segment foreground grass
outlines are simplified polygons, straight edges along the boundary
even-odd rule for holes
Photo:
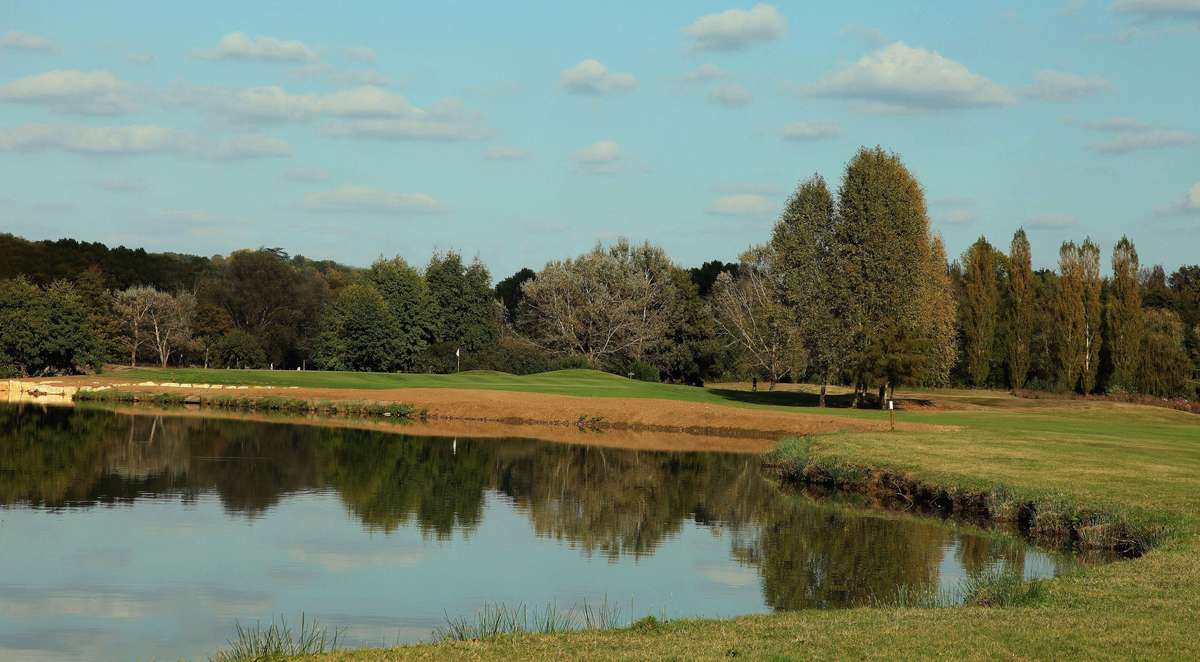
[[[1170,528],[1169,538],[1141,558],[1097,566],[1047,583],[1035,607],[869,608],[756,615],[727,620],[675,620],[650,627],[544,635],[509,635],[482,641],[453,641],[396,648],[335,652],[318,660],[485,659],[705,659],[737,656],[758,659],[922,658],[941,657],[980,659],[1193,659],[1200,658],[1200,508],[1200,421],[1194,415],[1156,408],[1108,403],[1067,402],[1050,405],[992,395],[996,406],[969,411],[914,413],[910,419],[962,426],[954,433],[854,433],[821,437],[804,449],[814,460],[895,469],[929,484],[970,489],[1006,489],[1040,502],[1085,504]]]

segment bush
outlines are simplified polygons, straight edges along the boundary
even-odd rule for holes
[[[658,368],[642,361],[635,361],[629,367],[626,373],[636,380],[650,382],[659,382],[661,376]]]

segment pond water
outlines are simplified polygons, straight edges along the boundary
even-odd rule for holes
[[[841,607],[894,596],[901,586],[955,588],[964,577],[1004,566],[1034,576],[1051,576],[1071,561],[1001,536],[967,532],[941,521],[878,512],[781,492],[752,455],[631,451],[513,439],[422,438],[376,431],[189,417],[120,414],[102,410],[0,406],[0,659],[204,659],[226,644],[235,624],[305,616],[342,629],[345,645],[385,645],[425,639],[450,616],[471,616],[487,603],[568,608],[584,602],[619,607],[623,616],[718,617],[775,610]]]

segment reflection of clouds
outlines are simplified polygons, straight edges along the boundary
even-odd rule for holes
[[[726,586],[737,588],[755,585],[760,581],[758,573],[753,569],[742,566],[734,566],[712,563],[700,563],[695,565],[696,572],[710,581]]]
[[[85,628],[55,628],[44,627],[14,634],[0,633],[0,659],[9,662],[69,662],[94,659],[97,646],[111,643],[112,639],[110,634],[100,630]]]
[[[372,550],[345,548],[292,546],[288,550],[288,558],[301,563],[310,563],[319,565],[329,572],[344,572],[353,570],[384,566],[401,567],[410,567],[418,565],[425,558],[425,554],[419,549],[399,550]]]
[[[99,589],[74,590],[57,592],[9,586],[0,586],[0,614],[10,619],[32,620],[65,615],[114,620],[137,619],[161,613],[176,613],[189,606],[220,614],[228,613],[263,612],[271,608],[272,603],[267,593],[214,586],[196,586],[176,585],[168,589],[156,589],[152,591],[130,591]]]

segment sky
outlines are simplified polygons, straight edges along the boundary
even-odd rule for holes
[[[1200,259],[1200,0],[1075,0],[1020,3],[964,2],[897,3],[561,2],[300,3],[0,2],[0,230],[33,239],[66,237],[207,256],[261,245],[359,266],[397,254],[421,266],[433,251],[452,249],[487,262],[495,279],[623,237],[660,243],[683,267],[726,259],[765,239],[797,182],[819,172],[835,187],[848,160],[862,144],[898,152],[924,186],[933,227],[954,257],[981,235],[1005,249],[1018,226],[1029,232],[1036,266],[1053,266],[1061,241],[1091,236],[1106,254],[1124,233],[1134,239],[1144,264],[1180,265]]]

